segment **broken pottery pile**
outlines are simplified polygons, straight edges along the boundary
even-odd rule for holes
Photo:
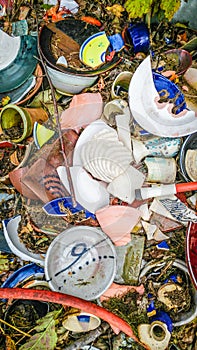
[[[40,306],[44,313],[34,317],[52,317],[54,337],[50,349],[76,348],[81,349],[121,349],[125,348],[148,349],[193,349],[197,346],[196,331],[197,307],[197,195],[197,146],[196,69],[196,36],[191,29],[183,27],[177,30],[182,42],[176,41],[174,36],[178,26],[173,27],[173,35],[169,38],[160,32],[160,25],[152,23],[152,34],[144,21],[133,21],[128,18],[122,30],[114,30],[113,26],[108,28],[97,18],[83,15],[83,5],[74,1],[65,1],[66,5],[49,1],[50,8],[42,11],[38,34],[26,29],[27,21],[13,26],[11,36],[3,26],[0,30],[1,45],[0,50],[0,164],[0,198],[1,218],[0,249],[2,262],[0,292],[3,305],[0,309],[3,321],[12,323],[12,307],[16,307],[15,303],[7,302],[6,288],[13,288],[21,299],[23,287],[25,298],[29,298],[28,307],[35,288],[36,298],[48,302]],[[28,333],[31,327],[19,338],[8,331],[7,325],[3,329],[1,347],[5,337],[12,339],[17,349],[23,350],[37,333],[32,336]],[[123,5],[105,6],[109,17],[121,21],[126,14]],[[101,332],[92,340],[82,339],[79,334],[94,331]],[[110,326],[109,344],[102,348],[102,336]],[[12,3],[2,3],[2,21]],[[20,8],[19,22],[28,18],[28,11]],[[51,305],[53,301],[65,306],[60,309]],[[163,44],[160,49],[156,44],[158,37]],[[46,341],[43,348],[49,349]],[[34,319],[33,328],[38,321]]]

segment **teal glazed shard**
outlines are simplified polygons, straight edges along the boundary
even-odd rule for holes
[[[31,76],[35,69],[37,64],[37,55],[38,57],[37,48],[37,37],[32,36],[28,35],[23,35],[25,36],[21,36],[21,42],[19,51],[16,57],[13,62],[12,62],[5,68],[0,71],[0,93],[6,92],[15,89],[20,86]]]

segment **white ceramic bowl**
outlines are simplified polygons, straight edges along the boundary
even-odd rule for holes
[[[67,94],[71,95],[80,93],[84,89],[93,85],[97,79],[99,77],[97,76],[80,76],[76,74],[70,74],[61,72],[54,69],[48,66],[47,65],[47,70],[50,78],[53,85],[60,93]]]

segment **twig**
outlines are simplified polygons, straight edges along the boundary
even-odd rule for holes
[[[8,326],[9,327],[13,328],[15,330],[20,333],[24,335],[24,336],[31,337],[31,335],[27,333],[26,333],[18,328],[12,325],[1,319],[0,318],[0,322]]]
[[[64,145],[62,132],[61,128],[60,121],[59,113],[57,103],[53,86],[46,67],[46,63],[45,63],[41,54],[40,50],[39,41],[38,44],[38,53],[46,75],[51,91],[52,98],[54,106],[54,112],[57,126],[59,135],[61,150],[62,155],[64,160],[64,163],[66,170],[68,180],[72,202],[73,207],[76,207],[77,205],[76,199],[75,197],[74,188],[70,171],[70,169],[65,151],[65,147]],[[38,22],[37,24],[37,33],[38,31]]]
[[[110,325],[104,322],[102,325],[95,330],[90,331],[88,334],[83,336],[77,340],[72,344],[66,347],[65,349],[68,350],[74,350],[81,349],[82,347],[82,346],[90,344],[94,342],[101,334],[106,332]]]

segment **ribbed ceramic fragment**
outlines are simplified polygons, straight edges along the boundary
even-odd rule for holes
[[[81,151],[81,157],[84,168],[91,173],[94,178],[102,180],[106,182],[111,182],[114,178],[118,176],[126,170],[130,163],[132,158],[131,152],[119,141],[115,142],[106,140],[101,140],[98,139],[87,142],[82,148]]]
[[[96,216],[99,223],[99,224],[104,232],[111,238],[111,240],[115,243],[120,240],[132,230],[135,225],[136,225],[140,218],[140,213],[137,209],[130,207],[126,206],[114,205],[110,205],[105,207],[104,207],[99,210],[96,211]]]
[[[73,166],[75,167],[70,167],[70,171],[73,184],[76,200],[79,204],[92,213],[105,206],[109,204],[109,194],[103,185],[98,181],[94,179],[80,166]],[[65,166],[58,166],[57,171],[60,179],[68,192],[70,192],[69,184],[68,180]]]
[[[85,143],[91,140],[96,133],[97,135],[100,131],[104,132],[104,130],[109,131],[113,130],[114,132],[116,131],[109,126],[102,120],[100,119],[98,119],[92,122],[87,126],[85,128],[81,133],[76,143],[73,154],[73,166],[78,165],[82,165],[81,156],[81,149]]]
[[[128,203],[132,203],[135,199],[135,190],[136,188],[140,188],[143,184],[145,179],[145,175],[141,172],[132,166],[128,166],[126,170],[118,176],[113,179],[110,183],[107,188],[108,192],[112,194],[113,196],[118,198]]]

